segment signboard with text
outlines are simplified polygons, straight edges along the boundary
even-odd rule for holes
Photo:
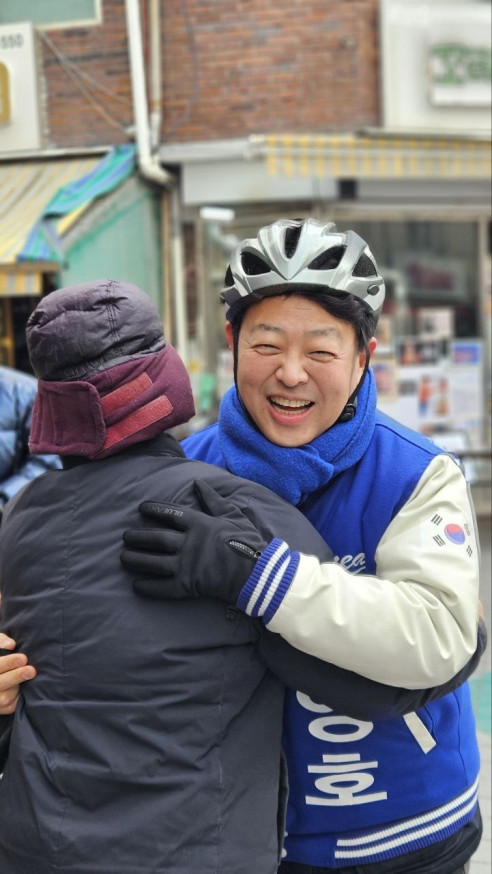
[[[380,0],[381,12],[381,50],[384,126],[393,130],[427,130],[490,134],[491,124],[492,89],[491,65],[492,51],[492,12],[490,3],[479,0],[430,0],[418,3],[414,0]]]
[[[38,83],[35,44],[35,34],[33,26],[30,22],[0,26],[0,154],[41,148],[41,131],[39,111]]]

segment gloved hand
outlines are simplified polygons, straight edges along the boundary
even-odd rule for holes
[[[160,524],[159,528],[128,529],[123,536],[127,547],[121,555],[121,561],[126,567],[145,575],[154,574],[158,576],[137,579],[132,583],[136,593],[146,598],[163,599],[193,598],[203,596],[216,597],[235,604],[242,588],[267,543],[256,527],[243,512],[204,481],[196,480],[195,489],[202,510],[161,502],[143,502],[138,509],[144,516]]]

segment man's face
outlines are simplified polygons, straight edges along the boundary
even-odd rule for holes
[[[361,377],[365,362],[365,352],[358,352],[356,333],[352,325],[333,316],[314,301],[298,296],[274,296],[252,305],[246,310],[239,334],[238,351],[238,389],[246,408],[259,429],[273,443],[286,447],[297,447],[308,443],[332,426],[336,421]],[[228,323],[226,330],[230,346],[232,343],[232,326]],[[372,354],[376,341],[371,339],[369,347]]]

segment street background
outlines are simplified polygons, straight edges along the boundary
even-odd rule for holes
[[[224,313],[218,301],[228,255],[238,240],[256,235],[258,228],[278,219],[310,216],[358,231],[371,247],[387,286],[387,298],[378,329],[378,351],[373,363],[381,409],[461,456],[475,491],[482,548],[481,596],[492,635],[490,470],[492,369],[491,90],[492,29],[490,0],[285,0],[99,0],[0,0],[0,363],[30,372],[24,325],[41,296],[57,288],[106,276],[133,283],[146,291],[160,313],[166,336],[187,364],[198,410],[192,429],[209,423],[233,378],[231,355],[224,338]],[[491,874],[491,643],[471,683],[482,759],[481,799],[485,836],[472,864],[471,874]]]

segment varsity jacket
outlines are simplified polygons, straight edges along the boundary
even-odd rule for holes
[[[185,459],[176,441],[167,434],[100,461],[65,460],[66,468],[33,481],[9,502],[0,531],[0,569],[4,626],[39,670],[36,679],[22,686],[20,704],[14,717],[10,748],[0,787],[0,871],[16,874],[232,874],[276,874],[285,821],[285,785],[281,763],[281,737],[284,682],[301,689],[313,699],[349,708],[355,687],[354,715],[383,713],[385,706],[407,709],[409,694],[363,680],[297,651],[242,612],[214,599],[156,602],[134,596],[131,573],[119,564],[123,530],[143,524],[137,506],[144,499],[196,504],[192,481],[200,477],[252,514],[269,540],[274,530],[290,542],[327,560],[333,555],[315,529],[285,501],[256,484],[233,477],[218,468]]]
[[[237,605],[300,648],[387,683],[414,687],[444,680],[466,657],[474,643],[478,608],[478,545],[465,480],[456,462],[428,440],[374,410],[374,390],[370,373],[353,423],[331,428],[338,453],[330,452],[330,431],[318,442],[315,474],[310,451],[265,445],[231,390],[222,402],[218,423],[184,441],[186,455],[224,466],[251,478],[265,476],[265,466],[272,467],[269,486],[299,496],[298,506],[334,549],[334,563],[321,565],[314,556],[300,555],[279,539],[272,542],[261,557],[240,596]],[[288,692],[283,733],[290,788],[285,859],[321,867],[340,868],[386,861],[447,839],[472,819],[477,809],[479,759],[469,688],[467,684],[411,714],[378,723],[351,717],[333,707],[320,705],[302,693]],[[319,486],[306,495],[305,480],[317,480]],[[353,443],[349,458],[340,463],[345,447]]]

